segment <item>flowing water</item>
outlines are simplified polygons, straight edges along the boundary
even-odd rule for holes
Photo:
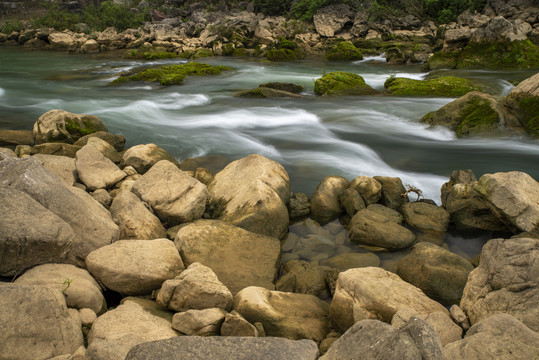
[[[421,71],[418,65],[388,66],[380,56],[346,64],[303,61],[291,63],[270,63],[262,60],[214,57],[198,61],[229,66],[235,70],[220,76],[187,79],[184,85],[167,87],[146,83],[134,83],[117,86],[107,86],[120,72],[143,66],[151,66],[184,62],[178,59],[149,62],[63,54],[52,52],[29,52],[16,48],[0,48],[0,129],[30,129],[39,116],[52,109],[58,108],[72,112],[93,114],[101,118],[111,132],[125,135],[129,145],[154,142],[164,148],[179,160],[205,156],[218,162],[228,161],[256,153],[269,157],[284,165],[291,177],[292,191],[310,194],[325,175],[341,175],[351,180],[359,175],[399,176],[403,182],[420,188],[425,197],[440,202],[440,187],[455,169],[472,169],[478,177],[485,173],[519,170],[539,179],[539,143],[519,137],[457,139],[451,132],[444,129],[430,129],[418,122],[421,117],[453,100],[448,98],[410,98],[374,96],[352,97],[316,97],[313,92],[314,81],[325,73],[338,70],[358,73],[375,89],[383,89],[384,81],[391,75],[422,79],[429,75]],[[436,74],[456,75],[472,79],[495,95],[505,95],[512,89],[511,83],[533,75],[534,71],[441,71]],[[295,82],[305,87],[304,98],[245,99],[233,96],[238,91],[252,88],[269,81]]]

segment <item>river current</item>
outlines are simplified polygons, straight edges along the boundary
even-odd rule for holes
[[[431,129],[419,123],[421,117],[453,100],[449,98],[417,98],[380,96],[314,97],[314,81],[325,73],[333,71],[346,71],[359,74],[374,88],[382,90],[384,81],[391,75],[421,79],[433,75],[454,75],[472,79],[495,95],[506,95],[512,88],[511,83],[532,76],[535,71],[440,71],[430,74],[421,71],[419,65],[389,66],[382,57],[368,58],[362,61],[345,63],[326,63],[307,61],[288,63],[271,63],[260,59],[215,57],[196,61],[230,66],[235,70],[219,76],[187,78],[184,85],[167,87],[146,83],[132,83],[119,86],[108,86],[120,73],[138,67],[186,62],[182,59],[154,61],[128,60],[47,52],[30,52],[17,48],[0,48],[0,129],[30,129],[39,116],[52,109],[97,115],[105,123],[110,132],[125,135],[128,146],[144,143],[155,143],[167,150],[181,162],[186,159],[206,156],[218,163],[237,159],[252,153],[262,154],[284,165],[291,177],[292,191],[310,194],[326,175],[341,175],[351,180],[359,175],[374,176],[399,176],[404,183],[418,187],[426,197],[440,203],[440,188],[454,169],[472,169],[478,177],[485,173],[519,170],[539,179],[539,142],[519,137],[457,139],[452,132],[444,129]],[[234,97],[236,92],[257,87],[261,83],[270,81],[293,82],[305,86],[304,98],[249,99]]]

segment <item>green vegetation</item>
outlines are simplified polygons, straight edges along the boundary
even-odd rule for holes
[[[480,12],[486,4],[487,0],[424,0],[424,14],[438,23],[448,23],[456,20],[459,15],[466,10],[470,10],[471,12],[478,11]]]
[[[405,78],[399,78],[391,77],[386,80],[384,86],[387,90],[386,92],[392,95],[403,96],[425,96],[448,97],[459,97],[471,91],[481,91],[481,87],[475,86],[470,80],[456,77],[449,76],[445,77],[423,80],[417,80]]]
[[[368,85],[367,85],[362,77],[356,74],[344,72],[331,72],[316,80],[314,90],[316,95],[368,95],[377,93],[377,91],[373,89]]]
[[[522,123],[525,124],[525,129],[527,133],[531,136],[535,138],[539,138],[539,97],[528,97],[517,102],[519,112],[518,116]]]
[[[195,59],[214,56],[214,52],[210,50],[201,48],[203,49],[198,49],[195,51],[187,50],[183,52],[179,55],[181,58],[190,59]]]
[[[267,83],[259,85],[260,87],[264,87],[273,89],[278,90],[285,91],[293,93],[301,93],[304,89],[302,85],[292,83],[274,82],[269,82],[271,83]]]
[[[65,120],[65,127],[69,134],[70,134],[77,139],[86,135],[94,133],[100,130],[95,127],[93,121],[92,123],[92,118],[82,117],[81,119],[82,125],[78,119],[73,120],[69,118]]]
[[[0,29],[0,32],[5,34],[9,34],[13,32],[18,32],[22,31],[25,27],[25,26],[21,21],[15,20],[11,20],[13,21],[6,21],[2,26]]]
[[[46,14],[32,21],[33,28],[48,27],[62,31],[66,29],[78,32],[80,29],[79,24],[83,23],[87,25],[88,31],[102,31],[108,27],[114,27],[119,31],[123,31],[129,28],[137,28],[145,22],[150,20],[148,8],[144,9],[139,12],[135,13],[126,5],[115,4],[111,1],[106,1],[101,3],[98,7],[91,5],[88,6],[80,13],[71,12],[61,9],[57,4],[50,6]]]
[[[133,49],[128,52],[127,53],[125,57],[130,58],[149,60],[168,59],[173,58],[177,58],[178,56],[177,54],[168,52],[156,51],[145,51],[137,50]]]
[[[335,45],[326,52],[326,59],[333,61],[347,61],[362,60],[363,56],[360,50],[356,48],[352,42],[348,41],[342,41]]]
[[[244,48],[237,48],[233,50],[232,56],[236,57],[247,56],[249,55],[249,52]]]
[[[303,52],[294,41],[287,40],[286,38],[280,37],[277,41],[271,44],[268,51],[266,55],[269,61],[291,61],[296,60],[303,57]]]
[[[123,83],[127,81],[142,81],[159,82],[162,86],[178,85],[182,84],[186,76],[201,76],[216,75],[226,70],[232,70],[231,68],[224,66],[212,66],[207,64],[192,62],[186,64],[162,66],[162,67],[146,69],[129,76],[121,76],[110,84],[115,85]]]
[[[456,135],[459,137],[463,137],[483,133],[494,132],[499,130],[498,121],[499,123],[497,112],[492,107],[488,100],[472,99],[460,113],[462,120],[456,129]]]

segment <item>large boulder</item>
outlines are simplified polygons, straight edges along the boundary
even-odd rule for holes
[[[272,337],[265,338],[243,337],[206,337],[188,336],[186,337],[178,337],[171,339],[146,343],[135,346],[127,355],[125,360],[159,360],[165,358],[171,360],[193,360],[218,358],[222,360],[250,360],[254,359],[261,360],[316,360],[318,356],[318,348],[312,340],[299,340],[295,341],[287,339]]]
[[[162,286],[157,296],[156,301],[159,305],[167,307],[172,310],[180,312],[193,309],[198,310],[213,308],[217,308],[229,311],[232,305],[233,296],[226,286],[221,283],[213,271],[209,268],[197,262],[192,264],[184,271],[174,279],[165,281]]]
[[[71,33],[55,32],[48,35],[48,42],[50,45],[51,49],[55,50],[59,50],[66,51],[73,50],[76,48],[77,44],[75,39]]]
[[[162,160],[166,160],[179,167],[179,164],[175,158],[163,149],[155,144],[151,143],[149,144],[143,144],[134,146],[126,150],[123,156],[123,160],[126,166],[131,166],[136,169],[139,174],[144,174],[155,164]]]
[[[324,75],[315,81],[314,91],[316,95],[330,96],[335,95],[369,95],[376,94],[377,91],[365,83],[364,79],[359,75],[352,73],[337,71],[335,72],[331,72]]]
[[[167,160],[161,160],[137,180],[133,185],[132,191],[143,201],[149,204],[161,220],[171,226],[177,225],[181,223],[188,222],[201,218],[206,208],[206,204],[209,196],[206,186],[184,172],[171,162]]]
[[[464,360],[516,359],[535,359],[539,353],[539,334],[524,325],[524,324],[508,314],[496,314],[476,324],[470,328],[462,340],[448,344],[444,348],[445,359]]]
[[[392,326],[377,320],[363,320],[356,323],[338,339],[320,360],[338,360],[345,359],[349,360],[374,359],[396,360],[400,359],[415,360],[444,360],[441,342],[436,333],[429,324],[422,320],[413,317],[405,325],[396,330]]]
[[[47,170],[56,175],[60,177],[68,186],[72,186],[76,183],[77,179],[77,175],[75,163],[74,159],[69,157],[63,156],[43,154],[37,154],[32,157],[37,159]]]
[[[172,328],[186,335],[193,336],[215,336],[219,335],[221,326],[225,319],[226,312],[219,308],[207,308],[209,309],[195,310],[188,310],[184,312],[179,312],[174,315],[172,322]]]
[[[92,276],[86,270],[78,268],[70,264],[43,264],[35,267],[27,271],[16,279],[15,283],[23,285],[36,285],[45,286],[62,292],[68,307],[79,309],[87,308],[91,309],[98,315],[106,311],[106,303],[100,286]]]
[[[435,205],[424,202],[405,203],[401,208],[401,211],[407,224],[416,229],[424,231],[446,232],[449,226],[450,216],[447,210],[442,207],[439,207]]]
[[[146,240],[162,238],[166,238],[166,232],[160,221],[144,204],[137,196],[130,191],[120,191],[115,197],[112,202],[110,209],[112,217],[119,227],[120,231],[119,239],[133,239]]]
[[[291,260],[285,263],[282,269],[284,275],[279,280],[276,285],[277,290],[298,293],[308,294],[317,296],[322,295],[322,296],[327,295],[327,289],[326,278],[328,273],[331,269],[327,267],[323,267],[301,260]]]
[[[521,134],[525,131],[519,121],[503,107],[499,99],[494,96],[474,91],[462,96],[439,109],[439,110],[429,113],[422,118],[421,122],[434,126],[440,126],[447,127],[455,132],[458,137],[472,136],[482,134],[496,134],[502,131]]]
[[[350,183],[350,187],[356,190],[360,194],[364,201],[367,206],[371,204],[376,204],[380,199],[382,195],[382,185],[378,181],[373,178],[365,176],[358,176]]]
[[[91,252],[86,259],[86,264],[91,274],[108,288],[124,295],[138,295],[149,294],[154,290],[159,289],[165,280],[172,279],[183,271],[184,265],[173,243],[167,239],[157,239],[153,240],[121,240]]]
[[[397,177],[390,177],[376,176],[372,178],[382,185],[381,197],[380,202],[384,205],[394,210],[398,211],[403,204],[409,201],[408,197],[403,195],[406,191],[401,179]]]
[[[518,84],[508,95],[505,100],[506,105],[525,127],[528,134],[535,138],[539,138],[539,74],[536,74]]]
[[[98,148],[90,143],[89,143],[76,152],[75,163],[78,177],[86,186],[88,190],[93,191],[97,189],[107,188],[111,187],[127,176],[125,172],[119,169],[117,165],[103,154]]]
[[[119,306],[105,313],[94,322],[88,336],[88,349],[86,355],[86,360],[124,360],[130,349],[136,345],[147,342],[168,339],[180,335],[171,326],[173,314],[149,300],[138,298],[125,298]]]
[[[235,295],[233,308],[251,323],[260,322],[263,326],[266,335],[289,338],[293,340],[304,339],[310,339],[318,342],[325,338],[329,327],[328,318],[329,304],[312,295],[281,292],[258,287],[249,287],[242,290]]]
[[[491,209],[497,217],[512,229],[515,233],[539,230],[539,183],[529,175],[522,172],[514,171],[505,173],[486,174],[481,177],[474,187],[491,205]]]
[[[84,115],[72,113],[66,111],[55,109],[47,112],[39,117],[33,128],[33,136],[35,144],[55,142],[60,142],[73,143],[81,137],[99,131],[107,131],[107,129],[100,119],[92,115]]]
[[[277,274],[281,254],[280,243],[278,239],[253,233],[243,229],[218,220],[200,220],[186,225],[179,230],[175,239],[175,243],[186,266],[199,262],[211,268],[223,284],[229,288],[231,292],[235,293],[248,286],[259,286],[274,290],[273,283]]]
[[[286,205],[290,198],[290,180],[285,168],[276,162],[259,155],[253,154],[231,163],[218,173],[208,188],[211,195],[210,200],[213,212],[213,218],[225,221],[255,233],[281,238],[288,231],[289,217]]]
[[[27,159],[7,159],[0,162],[0,184],[8,185],[27,194],[46,208],[54,213],[71,226],[75,236],[71,250],[68,254],[68,261],[78,266],[85,266],[84,260],[91,251],[114,242],[118,239],[119,231],[118,226],[113,222],[109,212],[88,194],[82,190],[67,186],[61,179],[47,171],[37,160],[29,158]]]
[[[314,25],[317,33],[325,37],[333,37],[337,33],[343,29],[346,24],[353,21],[354,17],[354,13],[348,5],[342,4],[325,7],[317,11],[313,18]]]
[[[339,274],[335,292],[330,309],[330,321],[337,330],[345,331],[358,321],[366,319],[377,319],[389,323],[396,312],[402,308],[410,308],[418,313],[427,314],[438,311],[448,314],[447,310],[440,304],[429,298],[418,288],[406,282],[396,275],[380,268],[368,267],[348,270]]]
[[[323,225],[337,218],[343,212],[339,200],[339,196],[349,187],[349,181],[340,176],[326,176],[315,190],[310,199],[311,205],[311,217],[322,225]]]
[[[471,36],[471,41],[476,42],[480,42],[493,43],[491,42],[518,41],[527,40],[527,35],[533,30],[530,24],[521,20],[508,20],[501,16],[498,16],[494,18],[485,26],[475,30]]]
[[[0,130],[0,147],[9,147],[13,148],[18,145],[33,145],[33,136],[31,131],[27,130]]]
[[[416,239],[415,235],[408,229],[398,224],[391,218],[368,209],[364,209],[357,212],[352,219],[350,223],[350,232],[349,237],[352,242],[373,246],[386,248],[389,250],[397,250],[405,248],[413,244]]]
[[[414,285],[424,291],[426,295],[446,305],[458,304],[462,296],[462,292],[467,281],[469,273],[474,269],[473,265],[467,260],[460,256],[431,243],[421,242],[413,246],[412,252],[399,261],[397,269],[397,274],[404,280]]]
[[[31,359],[35,360],[48,359],[62,355],[71,355],[84,344],[82,332],[80,326],[69,313],[62,293],[49,287],[1,283],[0,288],[0,342],[2,350],[2,358],[7,359],[22,360]]]
[[[0,239],[0,276],[13,276],[19,274],[28,267],[44,263],[64,261],[72,247],[75,238],[75,234],[69,225],[58,216],[40,204],[27,194],[10,187],[1,187],[0,188]]]
[[[508,313],[521,321],[533,331],[539,331],[539,308],[536,304],[539,300],[539,267],[537,261],[539,254],[539,239],[525,238],[517,238],[513,239],[494,239],[485,244],[481,253],[480,266],[473,270],[470,274],[464,290],[460,306],[467,314],[472,325],[481,321],[494,314],[501,313]]]

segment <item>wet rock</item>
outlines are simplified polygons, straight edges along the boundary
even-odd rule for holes
[[[448,212],[444,208],[424,202],[414,202],[405,204],[402,206],[401,211],[407,224],[414,228],[423,231],[429,231],[446,232],[448,228],[450,217]]]
[[[213,271],[209,268],[197,262],[192,264],[178,276],[171,280],[166,280],[163,284],[155,301],[160,305],[175,311],[200,310],[212,308],[217,308],[229,311],[232,305],[232,295],[226,286],[221,283]]]
[[[151,143],[149,144],[136,145],[126,150],[123,156],[123,160],[126,166],[132,166],[140,174],[145,174],[154,165],[162,160],[166,160],[178,167],[180,165],[175,158],[163,149],[155,144]]]
[[[326,275],[329,270],[328,268],[315,265],[305,261],[297,260],[289,260],[283,267],[283,272],[285,273],[276,284],[276,289],[280,291],[286,291],[298,293],[307,294],[318,296],[322,294],[328,296],[328,291],[326,283]],[[289,284],[286,287],[285,284]]]
[[[229,164],[223,170],[216,174],[214,180],[208,188],[210,195],[210,204],[213,209],[213,218],[225,221],[234,225],[259,234],[282,238],[288,230],[289,220],[288,210],[286,206],[290,198],[290,182],[286,170],[279,164],[260,155],[253,154]]]
[[[366,176],[359,176],[354,179],[350,184],[350,188],[354,189],[360,194],[364,201],[366,205],[374,204],[378,202],[381,198],[382,185],[374,179]]]
[[[479,266],[470,273],[463,295],[460,306],[468,316],[472,325],[476,324],[494,314],[502,312],[512,315],[534,331],[539,331],[539,319],[536,301],[539,295],[538,281],[539,277],[539,269],[535,263],[539,255],[539,239],[524,238],[516,239],[494,239],[485,244],[481,253],[481,260]]]
[[[379,204],[372,204],[367,207],[368,210],[384,216],[388,218],[397,224],[402,224],[404,217],[397,211],[383,205]]]
[[[408,197],[402,196],[406,191],[402,182],[400,178],[396,177],[391,177],[375,176],[373,179],[379,182],[382,186],[381,200],[380,200],[382,204],[394,210],[398,211],[402,205],[406,202],[408,202]]]
[[[208,197],[209,197],[208,191],[205,185],[188,175],[168,160],[161,160],[134,183],[132,191],[143,201],[149,204],[161,220],[171,226],[201,218],[205,210]]]
[[[311,217],[322,225],[323,225],[337,218],[341,214],[343,210],[340,205],[339,197],[349,185],[349,181],[340,176],[326,176],[315,190],[310,199],[311,205]]]
[[[354,95],[372,95],[379,92],[368,85],[367,85],[362,77],[356,74],[338,71],[326,74],[315,81],[315,86],[314,90],[316,95],[325,96],[334,96],[341,95],[339,96]]]
[[[235,295],[233,308],[251,323],[261,322],[267,336],[274,336],[283,337],[294,340],[301,339],[311,339],[315,341],[320,341],[325,338],[328,331],[328,316],[329,305],[316,297],[312,295],[279,292],[257,287],[249,287],[242,290]]]
[[[184,270],[184,265],[173,243],[167,239],[157,239],[153,240],[121,240],[92,252],[86,257],[86,262],[89,272],[108,288],[124,295],[137,295],[150,294],[152,290],[159,289],[164,281],[173,278]]]
[[[431,326],[440,339],[442,346],[444,346],[452,342],[458,341],[462,339],[463,329],[453,322],[453,321],[446,313],[438,312],[434,312],[427,315],[423,314],[419,314],[412,310],[407,308],[402,308],[393,317],[391,323],[392,327],[397,328],[397,329],[403,326],[413,317],[423,320]]]
[[[219,335],[221,326],[225,318],[226,312],[219,308],[208,308],[210,309],[196,310],[189,310],[185,312],[176,313],[173,318],[172,323],[172,328],[186,335],[193,336],[215,336]]]
[[[107,129],[100,119],[92,115],[80,115],[56,109],[48,112],[40,116],[33,128],[33,136],[35,144],[39,144],[60,141],[72,144],[82,136],[99,131],[107,131]]]
[[[356,190],[351,188],[348,188],[342,192],[339,196],[339,200],[341,207],[345,210],[346,214],[352,218],[358,211],[363,209],[366,207],[363,199]]]
[[[279,239],[253,233],[243,229],[218,220],[200,220],[186,225],[179,230],[175,239],[175,243],[186,266],[198,262],[211,268],[223,284],[228,287],[233,294],[248,286],[259,286],[274,289],[273,283],[278,269],[281,249]]]
[[[310,208],[311,204],[310,205],[309,199],[306,194],[302,193],[293,193],[291,196],[288,208],[289,208],[289,213],[290,219],[300,218],[301,217],[308,216],[311,212]]]
[[[280,90],[264,87],[259,87],[254,89],[243,91],[234,96],[249,98],[269,98],[282,97],[299,98],[302,96],[291,92]]]
[[[440,304],[430,299],[418,288],[404,281],[396,275],[380,268],[368,267],[348,270],[339,274],[335,291],[330,310],[330,320],[335,329],[345,331],[358,321],[366,319],[378,319],[389,323],[396,312],[402,308],[411,308],[418,313],[427,314],[438,311],[448,314],[447,310]]]

